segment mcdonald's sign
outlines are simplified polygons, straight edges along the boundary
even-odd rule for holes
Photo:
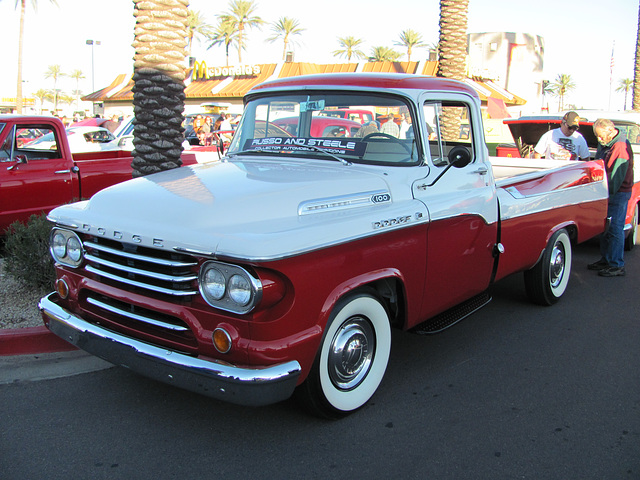
[[[206,62],[204,61],[199,62],[195,61],[192,73],[192,81],[201,80],[207,80],[212,78],[221,77],[244,76],[253,76],[261,74],[261,69],[259,65],[249,65],[230,67],[214,67],[208,68]]]

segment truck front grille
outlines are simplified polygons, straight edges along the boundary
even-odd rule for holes
[[[176,298],[188,297],[198,293],[197,282],[197,260],[191,256],[95,238],[84,240],[86,271],[99,276],[104,279],[124,285],[131,289],[143,289]]]

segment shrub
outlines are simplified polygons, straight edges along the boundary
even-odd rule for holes
[[[54,262],[49,252],[49,236],[51,229],[51,224],[46,220],[46,215],[32,215],[26,224],[18,222],[11,224],[6,234],[5,245],[5,271],[23,286],[31,288],[51,288],[55,280]]]

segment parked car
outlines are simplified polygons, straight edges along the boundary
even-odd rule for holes
[[[365,73],[305,76],[270,81],[253,88],[245,98],[245,111],[224,161],[164,172],[103,190],[86,203],[58,207],[48,216],[55,225],[51,238],[57,273],[56,291],[39,301],[44,322],[53,333],[88,352],[152,378],[241,405],[263,405],[284,400],[296,390],[300,400],[315,414],[332,418],[342,417],[368,404],[382,382],[392,350],[392,328],[434,335],[488,304],[493,282],[523,271],[525,290],[533,302],[549,306],[559,301],[569,287],[573,242],[582,242],[604,231],[608,196],[602,162],[529,161],[517,167],[489,158],[483,140],[482,115],[478,93],[466,83],[432,77]],[[353,137],[333,137],[314,116],[324,108],[346,106],[356,109],[368,106],[412,114],[414,138],[401,139],[379,132]],[[442,118],[431,140],[426,127],[427,110]],[[459,139],[455,128],[463,118],[469,119],[469,138]],[[298,127],[283,135],[276,123]],[[293,120],[284,122],[276,115],[285,111]],[[411,365],[404,372],[411,383]]]
[[[106,128],[90,126],[80,126],[78,127],[68,127],[66,130],[67,139],[69,147],[72,153],[91,152],[110,150],[116,148],[111,142],[117,138]],[[54,132],[50,132],[30,142],[22,144],[25,148],[42,150],[53,149],[57,148],[58,139]]]
[[[48,212],[56,206],[89,197],[104,188],[132,178],[131,153],[118,149],[90,152],[72,152],[69,143],[76,137],[83,137],[86,131],[81,129],[69,135],[60,120],[54,117],[17,115],[0,115],[0,235],[4,234],[8,226],[15,221],[25,221],[33,214]],[[183,164],[196,164],[195,156],[184,154]],[[24,139],[40,137],[25,143]],[[100,137],[109,138],[101,130]]]
[[[310,135],[313,137],[354,137],[362,126],[359,122],[345,119],[340,117],[322,116],[314,116],[311,122]],[[299,117],[287,117],[274,120],[272,123],[282,128],[293,136],[297,136]]]

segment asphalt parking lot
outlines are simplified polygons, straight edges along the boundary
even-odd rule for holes
[[[585,269],[597,254],[597,247],[591,244],[576,248],[571,282],[564,298],[552,308],[532,306],[526,299],[520,275],[498,283],[492,303],[471,317],[439,335],[425,337],[394,331],[390,367],[378,392],[364,409],[340,421],[324,421],[306,415],[292,400],[264,408],[247,408],[226,404],[161,384],[74,352],[58,356],[22,356],[19,374],[12,367],[15,357],[0,364],[2,411],[0,418],[0,476],[6,480],[38,478],[144,479],[177,478],[389,478],[480,479],[640,479],[640,320],[639,315],[640,247],[627,255],[627,277],[604,279]],[[44,375],[38,364],[58,368],[58,374]],[[74,372],[73,365],[88,367]]]

